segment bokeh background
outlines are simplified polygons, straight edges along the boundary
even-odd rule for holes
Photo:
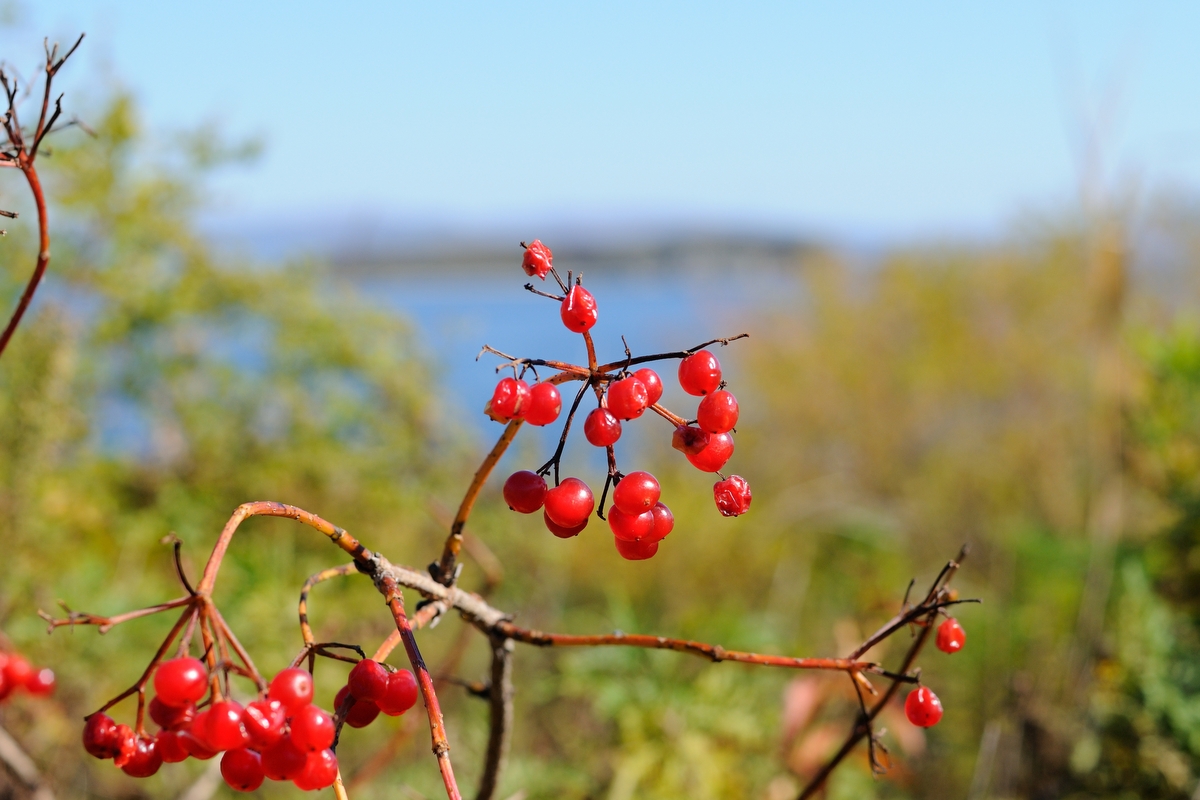
[[[4,5],[1,55],[24,76],[35,73],[42,40],[89,36],[62,76],[66,106],[97,134],[60,133],[46,162],[55,244],[50,279],[0,365],[0,626],[14,647],[59,673],[53,702],[17,696],[0,708],[0,720],[66,797],[225,797],[201,764],[172,765],[142,782],[85,757],[78,743],[82,717],[135,680],[170,623],[165,618],[45,636],[38,608],[116,613],[177,593],[166,534],[177,533],[194,573],[232,508],[254,498],[292,502],[343,525],[397,562],[423,566],[439,551],[447,518],[498,428],[480,413],[496,376],[480,345],[534,357],[582,358],[548,302],[522,292],[518,241],[541,237],[598,295],[600,352],[671,350],[746,330],[752,337],[719,353],[743,410],[732,468],[755,487],[751,514],[729,521],[712,509],[710,483],[669,448],[669,428],[650,419],[630,425],[618,449],[622,467],[654,470],[679,525],[652,561],[621,561],[601,523],[565,542],[505,508],[493,479],[468,529],[479,545],[463,576],[528,625],[564,632],[648,631],[791,655],[843,655],[898,607],[910,577],[924,584],[965,541],[973,548],[957,584],[984,604],[960,611],[969,643],[953,658],[929,649],[919,663],[947,713],[927,734],[885,714],[894,769],[874,780],[860,752],[835,773],[829,798],[1196,798],[1200,792],[1200,102],[1200,8],[1183,2],[821,7],[796,4],[398,4],[43,2]],[[560,652],[518,649],[517,725],[501,798],[790,798],[849,731],[855,706],[846,681],[632,650]],[[340,559],[319,536],[282,520],[245,524],[219,582],[222,609],[264,670],[281,669],[299,648],[294,602],[304,577]],[[339,752],[355,798],[440,796],[423,722],[411,714],[348,733]],[[390,627],[372,587],[352,579],[318,587],[310,607],[321,638],[375,645]],[[473,786],[486,737],[485,705],[449,682],[442,690],[458,776]],[[20,177],[8,175],[0,205],[24,212],[0,246],[0,300],[12,306],[34,258]],[[451,619],[419,636],[429,660],[470,681],[485,675],[486,647]],[[544,462],[554,434],[524,433],[497,475]],[[569,469],[598,485],[604,467],[581,439],[568,446]],[[318,690],[328,704],[345,670],[322,662]],[[878,655],[897,660],[904,635]]]

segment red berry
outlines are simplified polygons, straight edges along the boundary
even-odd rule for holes
[[[294,785],[303,790],[310,791],[326,788],[335,782],[338,771],[337,758],[331,749],[322,749],[308,754],[305,765],[300,774],[293,778]]]
[[[750,506],[752,498],[750,486],[745,479],[737,475],[733,475],[715,483],[713,489],[715,502],[720,513],[727,517],[735,517],[747,512]]]
[[[377,702],[386,693],[388,682],[388,672],[380,662],[370,659],[362,659],[354,666],[349,674],[347,687],[356,699]]]
[[[10,691],[25,687],[30,678],[35,674],[34,668],[24,657],[16,653],[8,654],[8,660],[3,666],[3,674]]]
[[[609,508],[607,520],[610,528],[616,538],[628,541],[634,541],[651,536],[655,523],[654,514],[650,511],[634,515],[627,514],[614,505]]]
[[[244,747],[250,740],[243,722],[243,707],[235,701],[226,700],[213,704],[209,710],[207,721],[204,731],[206,741],[215,751],[225,751]]]
[[[525,248],[522,260],[522,268],[527,276],[536,276],[544,281],[546,275],[552,267],[552,251],[539,240],[535,240]]]
[[[506,421],[516,418],[523,418],[530,398],[530,390],[525,381],[510,377],[505,377],[498,382],[488,407],[488,414],[499,421]]]
[[[530,471],[524,470],[513,473],[506,481],[503,487],[503,496],[510,509],[526,514],[532,513],[542,508],[548,491],[546,481],[542,476]]]
[[[700,453],[709,444],[710,435],[699,428],[691,426],[678,426],[673,434],[672,439],[672,447],[688,456]]]
[[[594,509],[594,497],[588,485],[578,478],[568,477],[557,486],[548,491],[545,500],[545,513],[550,519],[563,528],[573,528],[586,521]]]
[[[593,327],[598,318],[598,311],[595,298],[589,291],[580,285],[574,285],[570,290],[561,305],[560,316],[565,326],[573,332],[582,333]]]
[[[307,754],[294,744],[289,736],[284,736],[274,745],[261,752],[261,762],[265,776],[275,781],[291,780],[302,772],[306,764]]]
[[[680,362],[678,375],[681,387],[690,395],[701,396],[716,390],[721,381],[721,370],[719,362],[713,354],[706,350],[701,350],[685,358]]]
[[[635,471],[623,477],[617,485],[613,492],[613,504],[626,515],[638,515],[650,510],[658,501],[661,495],[661,489],[658,482],[652,474],[642,471]]]
[[[704,472],[717,472],[724,466],[732,455],[734,450],[734,441],[729,433],[710,435],[708,444],[699,453],[686,455],[688,461],[694,466]]]
[[[527,407],[524,412],[524,418],[530,425],[543,426],[553,423],[561,414],[562,404],[561,396],[556,386],[550,383],[540,382],[531,386]]]
[[[0,669],[0,700],[4,699],[11,694],[15,687],[12,686],[5,677],[2,669]],[[0,654],[1,657],[4,654]]]
[[[595,446],[606,447],[616,442],[621,437],[621,423],[608,408],[597,408],[588,414],[584,423],[584,434],[588,442]]]
[[[220,765],[221,774],[227,784],[236,791],[250,792],[259,788],[263,782],[265,777],[260,755],[244,747],[226,752],[222,758]]]
[[[706,395],[700,402],[697,413],[697,423],[701,429],[714,434],[724,433],[733,429],[738,421],[739,411],[738,402],[732,393],[724,390],[720,390]]]
[[[116,767],[123,767],[137,754],[138,738],[135,733],[128,725],[118,724],[114,730],[113,739],[116,749],[116,753],[113,759]]]
[[[169,730],[161,730],[156,736],[156,742],[157,750],[164,763],[179,763],[185,761],[190,755],[177,733]]]
[[[86,718],[82,739],[84,748],[91,756],[102,759],[112,759],[119,753],[119,743],[116,738],[116,723],[104,713],[96,713]]]
[[[559,538],[565,539],[575,537],[587,527],[590,517],[584,519],[580,524],[570,527],[561,526],[554,522],[548,515],[544,513],[544,522],[548,530],[554,535]]]
[[[121,767],[124,772],[132,777],[145,778],[154,775],[162,765],[163,760],[157,748],[156,739],[145,737],[137,737],[134,751]]]
[[[283,735],[286,722],[286,710],[280,701],[269,699],[255,701],[248,703],[243,712],[243,723],[249,736],[250,746],[260,751],[275,744]]]
[[[614,541],[619,554],[627,560],[647,560],[657,553],[660,543],[656,540],[643,539],[636,541],[627,541],[615,536]]]
[[[189,657],[170,659],[160,663],[155,673],[153,682],[156,695],[164,705],[179,707],[202,700],[208,689],[208,672],[203,663],[197,659]]]
[[[55,673],[50,668],[43,668],[37,670],[26,680],[25,685],[26,689],[34,696],[47,696],[53,693],[56,687],[56,682]]]
[[[330,747],[334,740],[335,728],[331,715],[314,705],[307,705],[295,711],[290,720],[290,737],[293,743],[302,750],[317,751]]]
[[[208,760],[215,756],[217,751],[209,744],[207,737],[207,725],[209,717],[209,710],[205,709],[197,714],[188,728],[177,732],[178,740],[190,756],[199,760]]]
[[[334,705],[336,710],[340,710],[343,704],[348,698],[350,704],[346,712],[345,724],[353,728],[361,728],[365,727],[375,720],[380,713],[380,709],[376,702],[369,700],[359,699],[352,695],[348,685],[341,688],[335,698]]]
[[[935,694],[926,687],[920,686],[909,694],[905,703],[905,712],[908,719],[915,726],[926,728],[938,724],[943,714],[942,704]]]
[[[954,653],[962,649],[966,638],[965,632],[957,620],[953,618],[949,618],[941,623],[937,631],[936,644],[939,649],[947,653]]]
[[[285,708],[290,710],[305,706],[312,702],[313,694],[313,682],[311,674],[304,670],[295,667],[285,669],[276,675],[269,687],[268,696],[281,702]]]
[[[190,725],[196,714],[195,704],[190,702],[184,706],[174,707],[166,705],[156,696],[149,704],[149,713],[152,720],[165,729],[175,731],[182,729]]]
[[[410,670],[401,669],[389,674],[387,690],[383,698],[377,701],[380,708],[384,713],[390,716],[399,716],[415,705],[419,693],[416,678]]]
[[[641,416],[648,404],[648,392],[644,384],[635,377],[628,377],[610,383],[607,392],[607,402],[609,411],[620,420],[629,420]]]
[[[663,539],[673,530],[674,524],[674,518],[672,513],[668,507],[661,502],[657,502],[651,510],[655,520],[653,530],[649,536],[643,537],[643,541],[659,541]]]
[[[647,368],[643,368],[634,372],[633,376],[642,382],[646,388],[648,393],[648,399],[647,406],[656,404],[661,398],[663,391],[663,385],[660,377],[654,370]]]

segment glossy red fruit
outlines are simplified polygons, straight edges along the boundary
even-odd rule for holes
[[[614,541],[618,552],[623,558],[634,561],[650,559],[658,552],[659,544],[658,540],[643,539],[636,541],[627,541],[615,536]]]
[[[656,521],[653,514],[650,510],[640,514],[630,515],[623,512],[613,504],[608,511],[607,520],[611,531],[618,540],[635,541],[651,536]]]
[[[155,672],[153,681],[155,692],[159,700],[165,705],[179,707],[202,700],[208,690],[208,673],[204,664],[196,658],[182,657],[161,662]]]
[[[119,753],[119,743],[116,737],[116,723],[104,713],[96,713],[86,718],[82,739],[84,748],[91,756],[102,759],[112,759]]]
[[[313,699],[313,682],[311,674],[300,668],[287,668],[278,673],[272,681],[269,687],[268,696],[272,699],[279,700],[286,709],[295,709],[308,705]]]
[[[711,435],[696,426],[678,426],[674,432],[672,438],[672,447],[688,456],[698,454],[707,446]]]
[[[175,731],[182,729],[190,725],[196,714],[196,708],[194,703],[189,703],[183,706],[173,707],[165,704],[156,696],[149,702],[149,712],[151,719],[164,729]]]
[[[351,694],[358,700],[365,700],[376,702],[383,697],[387,690],[389,674],[385,667],[379,662],[371,659],[363,659],[354,666],[349,675],[347,685]]]
[[[317,751],[330,747],[334,741],[335,729],[332,717],[319,707],[310,704],[295,711],[290,720],[290,738],[297,747],[310,752]]]
[[[642,415],[645,409],[649,404],[648,400],[649,394],[644,384],[638,379],[632,376],[610,383],[607,392],[607,405],[610,412],[620,420],[627,420],[636,418]]]
[[[936,644],[939,650],[948,653],[955,653],[962,649],[966,638],[965,631],[956,619],[948,618],[940,624],[937,631]]]
[[[636,471],[624,476],[616,486],[613,492],[613,504],[625,514],[635,516],[650,510],[658,501],[661,495],[661,489],[659,483],[653,475],[644,471]]]
[[[596,408],[587,415],[584,424],[584,435],[588,442],[595,446],[606,447],[616,442],[621,437],[621,423],[607,408]]]
[[[225,753],[220,763],[220,771],[227,785],[237,791],[244,792],[250,792],[259,788],[264,781],[265,775],[260,754],[245,748],[239,748]]]
[[[544,281],[552,266],[552,251],[539,240],[535,240],[525,247],[522,262],[522,268],[527,276],[536,276]]]
[[[594,509],[594,496],[586,483],[576,477],[569,477],[547,492],[544,505],[546,515],[560,527],[570,529],[578,526],[586,521]]]
[[[530,392],[527,407],[524,413],[524,418],[529,424],[537,426],[544,426],[555,422],[561,413],[562,405],[561,394],[554,384],[543,382],[532,385]]]
[[[137,754],[138,738],[135,733],[128,725],[118,724],[115,729],[113,736],[117,752],[113,759],[116,767],[123,767]]]
[[[542,508],[548,489],[544,477],[528,470],[523,470],[514,473],[507,479],[503,487],[503,497],[510,509],[526,514],[532,513]]]
[[[643,368],[634,372],[633,376],[642,382],[646,388],[648,393],[648,400],[647,405],[653,405],[660,400],[663,392],[663,385],[660,377],[654,370],[647,368]]]
[[[725,390],[718,390],[704,396],[699,405],[697,413],[697,422],[700,428],[712,434],[724,433],[731,430],[736,426],[739,415],[739,406],[734,394]]]
[[[180,739],[178,734],[169,730],[160,730],[156,736],[156,744],[157,750],[164,763],[179,763],[185,761],[190,755]]]
[[[36,673],[33,667],[24,657],[17,653],[9,653],[7,662],[3,666],[4,678],[10,689],[24,688],[29,680]]]
[[[931,727],[939,722],[943,714],[942,704],[935,694],[926,687],[920,686],[908,695],[905,704],[905,711],[907,719],[914,725],[920,727]]]
[[[177,732],[177,739],[191,757],[201,760],[207,760],[213,758],[217,752],[208,742],[206,729],[210,711],[206,709],[197,714],[188,728]]]
[[[286,722],[286,709],[280,701],[271,699],[253,701],[246,706],[243,713],[243,722],[250,740],[250,746],[260,752],[278,742],[283,736]]]
[[[591,517],[586,518],[578,525],[570,527],[561,526],[554,522],[548,515],[544,513],[544,522],[548,530],[558,538],[565,539],[575,537],[586,528]]]
[[[747,512],[751,504],[752,494],[748,482],[740,476],[734,475],[715,483],[713,489],[716,506],[722,515],[728,517],[735,517]]]
[[[729,433],[710,435],[708,444],[699,453],[686,455],[689,462],[694,466],[704,472],[717,472],[724,466],[732,455],[734,450],[734,443],[732,437]]]
[[[419,691],[416,679],[412,672],[406,669],[401,669],[389,674],[387,691],[384,696],[377,702],[382,712],[390,716],[399,716],[414,706],[419,695]]]
[[[489,407],[489,412],[492,417],[502,421],[523,417],[530,398],[530,390],[527,382],[511,377],[507,377],[500,380],[494,390]]]
[[[56,685],[55,673],[50,668],[42,668],[34,671],[32,675],[25,681],[25,687],[33,696],[49,696],[55,691]]]
[[[336,711],[341,709],[343,703],[349,698],[350,703],[345,718],[345,724],[353,728],[359,728],[366,727],[378,717],[380,709],[376,702],[369,700],[357,699],[352,695],[349,685],[342,687],[335,697],[334,706]]]
[[[589,291],[580,285],[574,285],[569,291],[560,308],[560,316],[565,326],[573,332],[582,333],[593,327],[598,318],[598,311],[595,298]]]
[[[652,541],[656,542],[661,540],[671,533],[675,524],[673,515],[669,508],[661,502],[657,502],[650,512],[654,515],[654,526],[649,536],[643,537],[643,541]]]
[[[292,780],[299,789],[310,791],[326,788],[335,782],[338,770],[338,766],[336,757],[332,750],[325,749],[308,753],[305,766],[301,773]]]
[[[235,701],[225,700],[212,705],[208,713],[207,723],[204,730],[206,742],[216,751],[225,751],[244,747],[249,741],[249,735],[243,723],[243,706]]]
[[[680,362],[678,375],[680,384],[684,391],[693,396],[700,396],[705,395],[716,390],[721,381],[721,370],[719,362],[715,356],[709,350],[701,350],[685,358]]]
[[[275,781],[291,780],[302,772],[307,762],[307,754],[293,743],[289,736],[284,736],[276,744],[261,752],[261,762],[265,776]]]
[[[141,778],[149,777],[157,773],[163,762],[161,755],[158,751],[156,740],[148,737],[138,737],[136,742],[134,751],[121,767],[124,772],[131,776]]]

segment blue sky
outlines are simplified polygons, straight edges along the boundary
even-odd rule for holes
[[[298,220],[315,225],[352,216],[490,226],[558,220],[681,221],[852,236],[958,235],[993,230],[1027,209],[1062,208],[1076,199],[1085,132],[1099,132],[1105,155],[1103,178],[1110,190],[1134,182],[1149,191],[1193,191],[1200,182],[1200,3],[1067,3],[591,3],[139,2],[42,0],[24,5],[20,24],[0,32],[6,59],[34,64],[43,32],[64,40],[81,29],[89,36],[66,84],[78,103],[115,79],[135,91],[151,130],[165,131],[217,120],[231,136],[260,135],[268,148],[259,163],[218,180],[219,213],[243,220]]]

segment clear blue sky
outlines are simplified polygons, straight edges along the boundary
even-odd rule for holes
[[[1124,173],[1150,188],[1194,190],[1200,182],[1200,3],[765,3],[645,2],[473,3],[40,0],[25,4],[20,25],[0,32],[6,58],[31,65],[43,32],[64,39],[83,29],[89,36],[68,88],[93,95],[111,75],[135,91],[150,127],[162,131],[219,119],[230,135],[260,135],[268,147],[260,164],[220,181],[224,212],[248,219],[320,220],[363,210],[377,218],[446,219],[466,224],[549,219],[678,219],[868,236],[987,231],[1031,207],[1061,207],[1075,197],[1083,132],[1103,129],[1110,186]],[[1111,123],[1094,122],[1107,104]]]

